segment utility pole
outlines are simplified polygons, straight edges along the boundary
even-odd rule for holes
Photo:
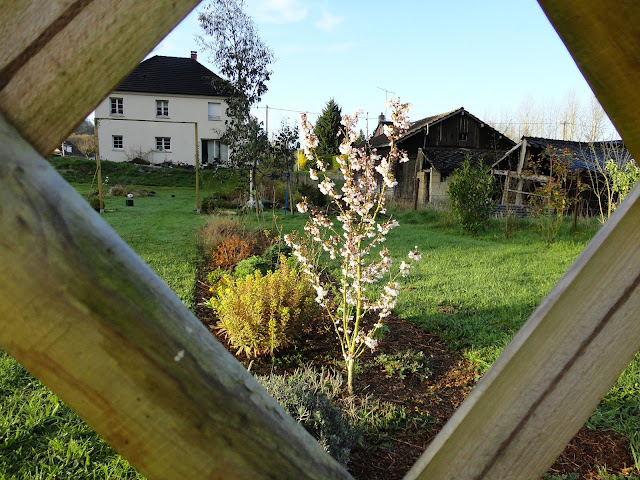
[[[562,139],[563,141],[566,140],[566,126],[568,122],[566,121],[562,121],[558,120],[557,123],[559,123],[563,125],[563,130]]]

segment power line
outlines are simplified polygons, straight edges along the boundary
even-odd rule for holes
[[[272,110],[281,111],[301,114],[306,113],[316,115],[321,115],[321,113],[308,111],[309,110],[302,110],[290,109],[280,108],[269,106],[256,106],[252,108],[267,110],[265,109]],[[358,118],[363,120],[367,119],[377,119],[377,117],[362,116]]]

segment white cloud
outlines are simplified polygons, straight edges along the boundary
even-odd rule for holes
[[[317,27],[323,30],[330,31],[334,30],[338,26],[344,21],[344,17],[340,16],[334,15],[328,12],[323,12],[321,17],[315,24]]]
[[[255,1],[247,2],[248,13],[259,22],[280,24],[297,22],[305,18],[308,12],[307,8],[303,6],[302,2],[298,0],[265,0]]]

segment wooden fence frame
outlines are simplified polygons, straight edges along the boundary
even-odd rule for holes
[[[47,385],[149,479],[176,478],[350,478],[349,474],[326,454],[311,437],[286,414],[208,332],[165,285],[40,156],[48,154],[195,5],[196,0],[43,0],[7,2],[0,7],[0,42],[9,48],[0,53],[0,272],[0,345]],[[640,291],[640,190],[635,189],[565,274],[407,475],[407,479],[534,479],[546,471],[640,347]],[[640,68],[640,6],[633,1],[611,3],[600,0],[538,0],[633,154],[640,155],[640,100],[636,94]]]

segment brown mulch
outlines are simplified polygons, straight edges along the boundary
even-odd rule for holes
[[[354,378],[354,388],[360,398],[367,396],[401,406],[418,420],[401,429],[390,432],[379,442],[353,448],[348,470],[358,480],[391,480],[403,478],[479,379],[472,365],[455,352],[448,350],[437,336],[429,334],[413,324],[391,317],[386,323],[390,330],[381,343],[379,352],[388,354],[411,349],[421,351],[431,360],[433,374],[424,381],[408,376],[404,380],[388,377],[382,369],[373,363],[373,356],[367,352],[361,358],[364,368]],[[639,473],[633,467],[628,440],[615,432],[594,431],[582,428],[550,469],[549,474],[561,477],[577,472],[581,479],[600,479],[596,467],[606,467],[608,474],[627,475]],[[318,324],[305,331],[304,345],[292,352],[297,360],[289,366],[292,370],[301,364],[337,367],[336,363],[341,356],[332,331],[327,329],[325,324]],[[218,336],[215,327],[217,320],[209,308],[199,305],[196,309],[197,316],[231,353],[236,353],[227,346],[225,339]],[[196,290],[196,299],[199,304],[211,295],[206,284],[206,266]],[[250,364],[251,372],[264,374],[274,371],[271,362],[258,360]],[[289,368],[282,363],[276,373],[283,373]],[[238,360],[249,367],[249,362],[239,355]],[[424,422],[425,417],[429,418],[427,429]]]

